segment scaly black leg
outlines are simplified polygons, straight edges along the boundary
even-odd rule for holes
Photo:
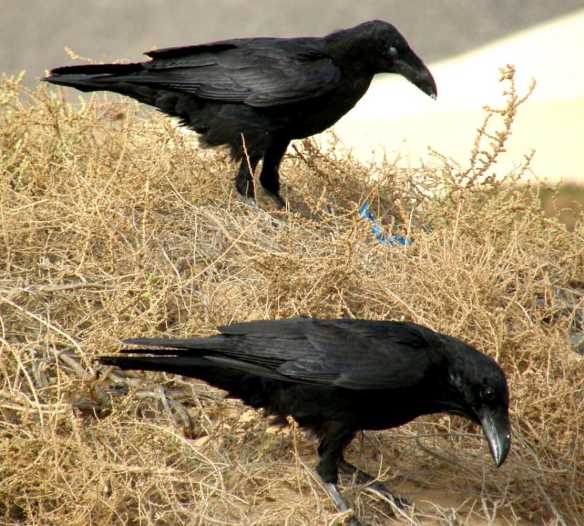
[[[259,157],[256,156],[248,158],[244,156],[240,164],[238,172],[235,179],[236,188],[240,195],[253,199],[255,195],[253,179],[253,173],[259,161]]]
[[[283,208],[286,204],[279,194],[280,186],[278,169],[281,161],[285,153],[290,141],[285,139],[275,139],[264,155],[262,171],[260,177],[260,182],[265,190],[275,201],[279,208]]]
[[[344,512],[350,509],[350,507],[345,499],[338,490],[336,485],[338,480],[338,471],[339,463],[342,459],[342,454],[344,449],[355,435],[352,431],[346,429],[342,424],[332,423],[326,423],[320,431],[321,441],[318,448],[319,460],[316,471],[322,481],[325,488],[339,511]],[[359,522],[356,518],[352,517],[349,522],[350,526],[359,526]]]

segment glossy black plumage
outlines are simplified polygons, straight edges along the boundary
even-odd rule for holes
[[[510,445],[510,426],[508,416],[509,395],[505,376],[495,361],[461,341],[412,323],[386,321],[294,319],[243,323],[220,328],[220,334],[206,338],[172,340],[143,338],[125,341],[138,348],[122,350],[123,355],[99,357],[101,363],[123,368],[170,372],[201,379],[224,390],[251,406],[279,416],[292,415],[302,428],[313,430],[320,437],[318,473],[340,509],[346,509],[346,503],[336,489],[339,468],[357,473],[361,480],[370,481],[371,477],[344,461],[343,450],[359,430],[392,428],[404,424],[421,415],[444,412],[462,415],[482,426],[497,466],[504,461]],[[390,495],[379,483],[376,489]]]
[[[146,53],[153,60],[142,63],[69,66],[54,69],[45,80],[84,91],[107,90],[129,96],[178,118],[187,126],[201,134],[203,145],[210,146],[228,145],[234,159],[241,162],[236,179],[236,186],[241,195],[254,196],[252,173],[259,161],[264,160],[259,182],[281,206],[283,201],[279,194],[279,164],[291,140],[310,136],[328,128],[353,107],[366,91],[374,75],[383,72],[401,74],[429,95],[436,96],[436,86],[428,69],[409,47],[402,35],[390,24],[380,21],[372,21],[322,37],[233,39],[207,44],[158,50]],[[388,93],[388,105],[398,103]],[[249,158],[243,158],[244,144]]]

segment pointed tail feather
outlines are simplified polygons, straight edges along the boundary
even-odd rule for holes
[[[258,371],[258,367],[251,365],[246,370],[245,365],[215,356],[204,356],[172,355],[172,351],[161,349],[137,349],[129,352],[165,353],[166,356],[157,355],[153,356],[128,356],[124,355],[108,356],[101,356],[96,359],[102,364],[117,367],[126,370],[140,370],[171,373],[199,379],[217,388],[227,391],[229,396],[242,399],[246,403],[254,407],[264,406],[266,402],[264,390],[265,379],[265,371]],[[257,371],[260,375],[256,376]]]
[[[116,81],[117,77],[124,76],[142,71],[144,67],[140,64],[135,63],[131,64],[96,64],[73,66],[61,67],[51,70],[49,75],[42,80],[55,84],[74,87],[82,91],[109,90],[116,91],[112,86],[112,81]]]
[[[182,356],[180,357],[169,355],[168,350],[157,349],[153,351],[141,349],[140,351],[150,353],[166,354],[166,356],[101,356],[97,358],[101,364],[106,365],[115,366],[125,370],[141,370],[165,372],[190,376],[199,376],[192,373],[196,370],[212,365],[206,358],[202,357]]]
[[[159,348],[120,349],[122,353],[149,354],[174,354],[170,349],[203,350],[220,349],[225,342],[225,337],[218,335],[207,338],[181,339],[149,338],[136,338],[123,340],[123,344],[130,345],[151,346]]]

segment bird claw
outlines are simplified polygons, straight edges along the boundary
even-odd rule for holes
[[[258,209],[258,206],[255,197],[251,197],[243,195],[238,193],[237,196],[238,200],[251,208]]]
[[[338,490],[334,483],[324,483],[324,486],[327,492],[333,501],[337,509],[341,512],[346,512],[350,510],[348,503]],[[353,515],[349,517],[345,524],[349,526],[361,526],[361,524],[357,518]]]
[[[412,506],[412,503],[407,499],[403,497],[395,495],[388,490],[386,486],[381,483],[377,482],[372,483],[367,485],[365,489],[380,496],[385,500],[386,500],[393,506],[400,510],[406,509]]]
[[[278,209],[285,209],[286,205],[286,202],[280,195],[266,190],[265,193],[275,204]]]
[[[343,460],[338,464],[342,471],[353,475],[356,482],[365,485],[365,489],[380,496],[398,509],[402,510],[411,506],[411,503],[405,498],[395,495],[382,483],[376,480],[374,477]]]

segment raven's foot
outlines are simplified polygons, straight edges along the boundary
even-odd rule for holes
[[[353,475],[358,484],[366,485],[366,488],[380,495],[398,509],[404,509],[411,506],[411,504],[407,499],[395,495],[383,484],[370,475],[347,462],[343,460],[339,464],[339,468],[345,473]]]
[[[283,209],[286,207],[286,203],[284,199],[278,194],[280,193],[275,193],[268,190],[265,190],[266,195],[273,201],[278,209]]]
[[[255,209],[259,209],[255,198],[252,198],[246,197],[238,193],[237,195],[237,199],[242,203],[243,203],[251,208]]]
[[[350,510],[350,506],[348,504],[346,500],[338,490],[338,489],[334,483],[324,483],[324,486],[327,492],[333,501],[335,505],[340,512],[346,512]],[[355,516],[352,516],[344,523],[348,526],[361,526],[361,524]]]

